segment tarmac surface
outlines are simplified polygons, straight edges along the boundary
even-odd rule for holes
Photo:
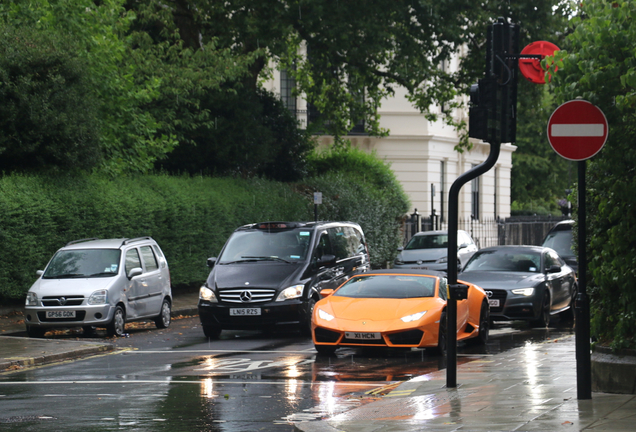
[[[446,388],[446,370],[429,373],[376,392],[383,395],[381,399],[321,420],[298,423],[294,427],[303,432],[446,431],[636,431],[636,395],[593,392],[590,400],[577,400],[575,345],[574,335],[541,343],[529,343],[525,346],[457,366],[457,388]],[[26,367],[88,356],[113,350],[114,346],[106,338],[103,343],[78,340],[36,339],[6,335],[24,330],[21,305],[0,308],[0,374],[4,375]],[[173,315],[196,314],[197,292],[173,292]]]

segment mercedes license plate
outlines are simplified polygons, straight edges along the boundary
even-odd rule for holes
[[[499,307],[500,305],[500,300],[498,299],[490,299],[488,300],[490,307]]]
[[[61,311],[46,311],[46,318],[49,319],[58,319],[71,318],[75,318],[76,316],[76,311],[70,311],[65,310]]]
[[[364,340],[377,340],[381,339],[381,334],[379,333],[347,332],[345,332],[345,336],[347,339]]]
[[[259,308],[231,308],[230,311],[230,316],[256,316],[261,315],[261,309]]]

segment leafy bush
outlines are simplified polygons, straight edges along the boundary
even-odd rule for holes
[[[160,244],[169,262],[173,287],[196,286],[204,281],[209,271],[205,264],[207,258],[218,254],[230,233],[240,225],[266,220],[313,220],[313,191],[323,191],[325,204],[319,208],[321,219],[348,220],[360,223],[366,233],[373,266],[378,267],[393,257],[400,240],[398,218],[408,209],[400,187],[383,189],[361,178],[358,173],[336,172],[307,179],[301,184],[280,183],[256,178],[246,179],[156,175],[143,175],[113,178],[96,175],[84,176],[41,176],[21,174],[0,176],[0,262],[0,300],[22,299],[36,277],[35,270],[44,268],[55,251],[71,240],[90,237],[105,238],[152,236]]]
[[[401,185],[388,165],[374,155],[349,147],[345,147],[314,153],[309,161],[310,172],[315,176],[304,182],[311,192],[323,192],[323,203],[319,208],[319,218],[326,220],[349,220],[359,223],[365,233],[369,245],[372,267],[385,267],[387,262],[394,260],[398,246],[402,246],[401,222],[403,215],[408,211],[410,203]]]
[[[379,159],[375,153],[370,154],[349,146],[324,149],[321,151],[317,151],[309,155],[308,164],[309,176],[318,176],[330,172],[344,172],[359,176],[365,181],[367,181],[379,188],[394,188],[397,195],[402,200],[406,200],[407,198],[389,165]]]
[[[233,229],[243,224],[265,219],[306,220],[310,215],[308,202],[285,185],[256,179],[249,180],[197,177],[175,177],[152,175],[110,179],[96,176],[78,177],[59,177],[15,175],[0,178],[0,265],[0,298],[22,298],[35,279],[35,271],[44,267],[54,252],[69,241],[88,237],[109,238],[151,236],[156,239],[164,251],[170,265],[173,286],[201,283],[207,276],[206,258],[216,255]]]
[[[511,216],[528,216],[539,215],[543,216],[552,215],[561,215],[562,211],[558,205],[556,200],[551,201],[547,201],[539,199],[531,200],[527,202],[523,202],[513,201],[511,204]]]

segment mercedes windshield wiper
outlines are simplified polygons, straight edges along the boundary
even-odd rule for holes
[[[279,261],[287,263],[291,263],[291,262],[282,258],[275,256],[243,256],[240,258],[249,259],[264,260]]]

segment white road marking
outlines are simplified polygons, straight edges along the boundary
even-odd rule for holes
[[[241,353],[258,353],[256,354],[265,353],[288,354],[297,354],[316,355],[316,350],[312,348],[308,350],[291,350],[287,351],[275,350],[167,350],[153,351],[137,350],[124,352],[124,354],[170,354],[193,353],[209,354],[214,353],[228,353],[232,354]]]
[[[55,381],[51,380],[43,381],[13,381],[9,382],[5,381],[0,381],[0,387],[12,385],[60,385],[91,384],[89,385],[100,384],[191,384],[200,385],[203,379],[194,380],[181,380],[177,381],[171,380],[77,380],[69,381],[63,380]],[[367,383],[353,382],[349,383],[345,382],[311,382],[295,381],[294,385],[313,386],[334,386],[345,387],[350,386],[365,387],[377,387],[384,384],[382,382]],[[244,386],[245,384],[266,385],[274,385],[289,386],[289,380],[281,381],[264,381],[242,380],[238,381],[222,380],[214,380],[214,384],[221,385],[237,385]],[[387,382],[385,384],[389,384],[392,382]]]
[[[234,359],[219,359],[212,357],[200,363],[199,368],[194,368],[195,371],[205,371],[209,373],[213,373],[226,374],[230,373],[235,374],[243,372],[250,372],[263,369],[279,367],[286,367],[310,364],[314,363],[313,359],[298,361],[294,359],[278,361],[270,360]]]

